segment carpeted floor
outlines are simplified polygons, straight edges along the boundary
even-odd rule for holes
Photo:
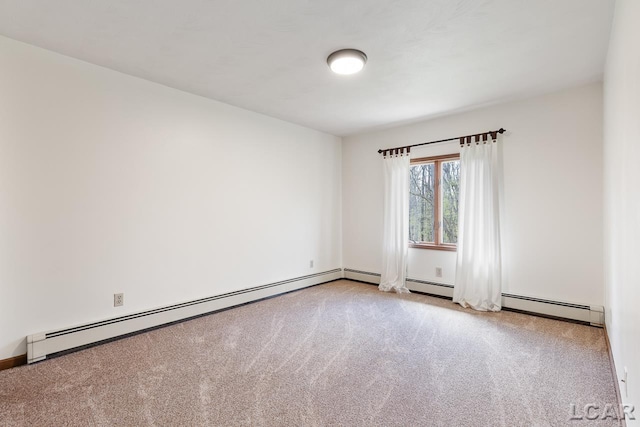
[[[509,312],[481,313],[461,309],[450,301],[414,294],[401,295],[381,293],[373,286],[347,281],[337,281],[207,316],[38,363],[0,372],[0,426],[87,425],[165,425],[273,425],[282,426],[327,425],[479,426],[618,425],[617,421],[570,421],[572,403],[579,415],[586,404],[616,404],[615,391],[602,329]]]

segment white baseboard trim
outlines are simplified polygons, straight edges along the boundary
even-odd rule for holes
[[[604,322],[604,308],[600,306],[591,306],[543,299],[525,296],[502,293],[502,307],[508,310],[525,312],[575,321],[603,328]],[[451,299],[453,295],[453,285],[425,281],[408,277],[405,282],[410,290]],[[380,284],[380,274],[376,273],[344,268],[344,278],[374,284]]]
[[[43,360],[49,356],[98,343],[104,341],[150,329],[163,325],[180,321],[277,295],[315,285],[343,278],[342,268],[300,277],[183,303],[173,305],[105,320],[63,329],[34,334],[27,336],[27,362],[31,363]]]

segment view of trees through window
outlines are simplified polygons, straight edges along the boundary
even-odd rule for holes
[[[410,196],[409,239],[411,243],[427,243],[433,245],[455,245],[457,241],[460,167],[459,160],[449,158],[440,160],[426,161],[414,164],[410,167]]]
[[[410,189],[409,210],[410,214],[409,221],[409,240],[412,242],[435,242],[434,220],[435,208],[435,166],[433,162],[411,166],[410,171]]]
[[[460,175],[460,164],[458,160],[442,162],[441,184],[442,200],[442,243],[449,244],[457,244],[458,222],[459,181]]]

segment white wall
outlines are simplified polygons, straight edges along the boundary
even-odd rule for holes
[[[624,387],[621,383],[623,402],[635,405],[636,418],[640,419],[640,192],[640,29],[640,3],[636,0],[617,0],[605,73],[604,98],[604,155],[605,257],[606,323],[619,378],[623,378],[624,366],[628,369],[628,395],[624,391]],[[640,424],[637,420],[634,425]]]
[[[26,353],[25,335],[101,319],[341,267],[341,142],[339,138],[182,92],[0,37],[0,342],[0,359]],[[113,292],[125,292],[125,307],[112,308]],[[316,268],[308,268],[312,258]]]
[[[381,261],[382,189],[381,161],[378,149],[412,144],[505,127],[509,131],[504,135],[506,249],[508,283],[504,292],[570,302],[603,305],[602,216],[602,90],[600,82],[540,97],[498,105],[376,132],[347,137],[343,141],[343,267],[379,273]],[[421,249],[409,249],[409,278],[453,284],[455,276],[455,253]],[[412,158],[456,152],[459,146],[455,142],[412,149]],[[443,279],[435,277],[435,266],[443,267]]]

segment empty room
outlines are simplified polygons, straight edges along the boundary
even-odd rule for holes
[[[375,426],[640,426],[640,191],[640,2],[636,0],[494,0],[302,1],[142,0],[88,1],[0,0],[0,426]]]

